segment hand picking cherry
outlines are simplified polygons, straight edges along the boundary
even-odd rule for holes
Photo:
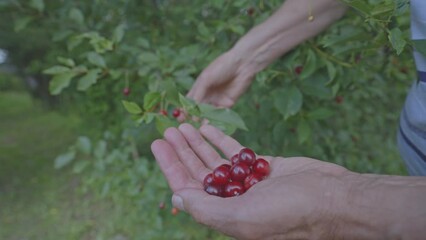
[[[230,160],[231,164],[223,164],[214,169],[212,173],[207,174],[203,182],[204,189],[208,194],[223,197],[232,197],[241,195],[254,185],[267,177],[270,172],[270,167],[268,162],[262,158],[256,158],[256,154],[249,148],[242,148],[240,152],[232,156]]]

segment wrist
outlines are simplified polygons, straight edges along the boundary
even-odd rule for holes
[[[342,192],[334,195],[334,206],[329,209],[334,220],[333,226],[330,230],[330,238],[359,239],[414,239],[423,229],[420,225],[425,223],[424,217],[413,221],[413,219],[425,213],[423,205],[425,198],[424,190],[426,186],[423,179],[415,180],[412,178],[406,177],[351,173],[342,178]]]
[[[364,175],[352,172],[339,179],[340,183],[338,188],[335,188],[335,194],[333,194],[333,199],[329,206],[329,208],[331,223],[328,232],[328,237],[338,239],[342,238],[347,239],[391,239],[384,236],[384,234],[389,224],[386,217],[387,213],[383,211],[379,200],[381,197],[382,193],[372,191],[372,190],[369,186],[372,180]]]
[[[233,48],[231,49],[224,54],[226,54],[228,59],[232,59],[231,61],[234,66],[235,66],[236,70],[236,75],[242,80],[251,82],[254,78],[255,75],[261,70],[258,65],[249,58],[245,51],[239,49]]]

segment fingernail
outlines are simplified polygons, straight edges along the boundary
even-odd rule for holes
[[[173,206],[183,211],[184,211],[183,199],[179,196],[177,195],[173,195],[172,198],[172,202]]]

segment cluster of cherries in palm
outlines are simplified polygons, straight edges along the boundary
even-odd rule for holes
[[[214,169],[213,172],[208,174],[203,180],[204,189],[208,194],[223,197],[232,197],[241,195],[255,184],[263,180],[269,175],[270,171],[269,163],[264,158],[256,158],[254,151],[248,148],[242,148],[238,154],[236,154],[230,159],[231,165],[227,164],[223,164]]]

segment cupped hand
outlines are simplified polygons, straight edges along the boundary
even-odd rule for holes
[[[191,98],[200,103],[206,103],[214,105],[218,107],[230,107],[234,105],[240,96],[244,93],[251,83],[254,76],[254,73],[250,71],[246,71],[241,65],[241,61],[230,51],[221,55],[206,68],[202,72],[187,95],[187,97]]]
[[[152,151],[174,194],[172,200],[174,206],[189,213],[198,222],[231,236],[241,239],[309,239],[315,235],[318,239],[322,236],[328,237],[336,226],[333,210],[340,207],[336,198],[345,197],[344,190],[348,188],[343,180],[350,172],[344,168],[336,165],[302,157],[288,158],[265,156],[258,155],[270,162],[271,172],[269,177],[253,186],[245,193],[237,197],[223,198],[207,194],[203,189],[202,183],[205,176],[218,166],[230,162],[222,158],[220,154],[211,146],[209,142],[223,153],[228,160],[244,146],[231,137],[226,135],[216,128],[209,125],[202,126],[199,131],[188,124],[183,124],[178,128],[168,128],[164,135],[164,139],[154,141],[151,147]]]

